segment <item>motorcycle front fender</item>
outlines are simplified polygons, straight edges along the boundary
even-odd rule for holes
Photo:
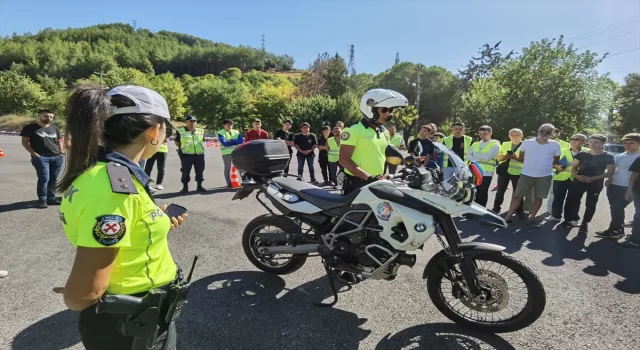
[[[505,250],[506,248],[502,246],[490,243],[476,242],[466,242],[457,244],[464,257],[472,257],[480,254],[495,253],[499,253]],[[441,264],[445,264],[445,267],[449,265],[446,263],[448,259],[455,259],[450,255],[446,251],[442,250],[432,257],[427,264],[423,273],[423,279],[427,279],[428,271],[438,268]]]
[[[479,205],[475,203],[470,204],[463,210],[457,214],[469,220],[477,221],[483,224],[496,227],[507,228],[507,224],[505,220],[500,216]]]

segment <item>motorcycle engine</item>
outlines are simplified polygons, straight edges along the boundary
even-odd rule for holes
[[[334,254],[340,256],[343,261],[352,264],[358,264],[367,267],[378,267],[378,265],[365,250],[366,247],[372,244],[380,245],[388,249],[392,250],[388,243],[380,238],[377,232],[373,231],[364,231],[337,238],[334,244]],[[370,253],[379,261],[383,261],[389,258],[388,254],[379,249],[370,249]]]

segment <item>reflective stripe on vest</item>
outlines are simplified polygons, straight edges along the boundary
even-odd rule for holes
[[[509,163],[508,172],[508,174],[513,175],[520,175],[522,170],[523,165],[524,164],[520,162],[512,159]],[[501,144],[501,149],[500,153],[504,155],[506,155],[508,151],[512,151],[513,147],[512,142],[508,141]],[[515,153],[516,156],[519,156],[520,152],[520,149],[518,148]]]
[[[228,132],[224,129],[222,129],[217,133],[223,136],[227,142],[238,139],[240,135],[239,131],[233,129]],[[232,152],[236,147],[236,145],[230,146],[225,146],[221,143],[220,142],[220,147],[222,155],[228,155],[232,153]]]
[[[495,145],[499,146],[499,142],[496,140],[491,140],[488,144],[487,143],[481,151],[480,148],[480,142],[476,142],[473,146],[472,145],[474,153],[479,152],[482,154],[488,154],[492,150]],[[493,173],[495,169],[496,163],[496,159],[483,160],[476,161],[480,166],[484,173]]]
[[[331,162],[338,162],[339,158],[339,146],[336,141],[335,138],[336,137],[332,137],[327,140],[328,147],[329,145],[328,157],[328,161]]]
[[[464,135],[463,134],[464,142],[464,153],[462,159],[464,161],[467,154],[472,141],[472,138],[468,136]],[[451,150],[453,150],[453,136],[448,136],[443,141],[445,146]],[[443,167],[447,167],[448,165],[448,155],[446,154],[445,153],[443,163]]]
[[[179,128],[179,130],[181,147],[180,148],[183,154],[194,155],[200,155],[204,154],[204,129],[196,128],[193,133],[185,128]]]

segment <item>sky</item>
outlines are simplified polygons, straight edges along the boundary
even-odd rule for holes
[[[296,59],[295,67],[305,69],[321,52],[338,53],[348,61],[349,45],[354,45],[356,72],[377,74],[391,67],[398,51],[401,60],[444,67],[455,73],[486,43],[493,44],[502,40],[501,49],[506,53],[512,49],[519,52],[533,41],[564,35],[566,41],[574,43],[577,48],[602,53],[609,52],[610,56],[598,66],[599,73],[609,72],[612,79],[620,83],[628,73],[640,71],[640,0],[309,0],[131,0],[127,1],[113,0],[0,0],[0,36],[29,32],[35,33],[44,28],[84,27],[104,23],[130,23],[153,31],[166,30],[184,33],[233,45],[261,46],[261,37],[265,36],[267,50],[277,54],[288,54]]]

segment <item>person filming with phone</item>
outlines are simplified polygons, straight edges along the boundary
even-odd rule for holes
[[[139,339],[144,339],[147,346],[155,345],[154,349],[176,349],[175,308],[178,293],[183,291],[182,273],[170,254],[167,238],[169,231],[182,224],[187,215],[184,208],[175,205],[158,207],[150,194],[149,177],[137,162],[151,158],[160,149],[173,130],[166,100],[155,91],[139,86],[118,86],[107,92],[99,86],[85,85],[76,88],[68,98],[67,137],[72,136],[75,147],[70,149],[65,171],[58,188],[63,194],[59,217],[66,236],[76,249],[74,262],[64,287],[55,287],[54,291],[63,295],[65,305],[72,310],[79,311],[79,332],[85,349],[125,349],[140,348]],[[143,301],[142,305],[148,305],[150,300],[156,300],[156,308],[150,306],[127,313],[134,299]],[[145,327],[159,331],[141,334]],[[117,300],[129,300],[116,305]]]

